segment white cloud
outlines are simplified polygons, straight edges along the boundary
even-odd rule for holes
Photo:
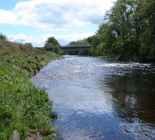
[[[94,34],[94,32],[82,31],[78,31],[84,29],[85,28],[78,28],[80,27],[84,27],[89,26],[89,28],[94,27],[94,25],[99,25],[103,20],[105,12],[110,9],[110,8],[113,4],[112,1],[117,1],[115,0],[91,0],[87,1],[81,0],[27,0],[29,1],[20,2],[16,4],[12,11],[0,10],[0,25],[20,25],[31,26],[37,28],[37,31],[40,31],[39,35],[44,29],[43,33],[48,33],[54,30],[55,34],[48,34],[37,37],[37,35],[35,37],[31,36],[28,36],[24,34],[10,35],[8,37],[13,39],[10,41],[16,41],[21,43],[31,42],[34,46],[38,46],[40,47],[44,46],[44,44],[48,37],[54,36],[59,42],[61,45],[65,45],[72,41],[74,41],[85,38]],[[59,30],[59,34],[61,30],[63,30],[62,35],[58,35],[55,33]],[[78,30],[76,33],[72,29],[74,28]],[[33,32],[30,29],[29,35],[30,34]],[[69,32],[73,32],[70,35]],[[67,34],[69,35],[64,35],[63,33]],[[34,32],[33,33],[34,34],[38,34]],[[24,32],[24,30],[22,31],[20,32]]]
[[[35,46],[37,46],[43,43],[44,42],[40,39],[42,38],[37,38],[30,36],[28,36],[24,34],[18,34],[16,35],[10,35],[9,34],[8,39],[13,42],[24,43],[31,43]]]
[[[81,39],[86,38],[89,36],[93,35],[95,33],[91,32],[87,32],[87,33],[76,34],[64,35],[59,35],[49,34],[43,35],[37,38],[31,36],[27,36],[24,34],[13,35],[9,35],[8,38],[11,39],[9,40],[13,42],[24,43],[28,43],[28,42],[32,43],[34,47],[43,47],[45,42],[48,38],[53,36],[57,39],[61,46],[62,45],[66,45],[70,42],[72,41],[76,41]]]
[[[71,41],[75,41],[86,38],[94,34],[94,32],[88,32],[84,33],[76,34],[65,35],[61,35],[47,34],[41,37],[45,39],[43,40],[47,40],[48,37],[54,36],[58,41],[61,45],[65,45],[71,42]]]
[[[13,13],[9,11],[3,10],[0,9],[0,24],[16,24],[16,19],[17,21],[16,17],[17,16]]]
[[[6,24],[16,24],[21,25],[32,26],[41,29],[48,30],[65,29],[70,27],[86,25],[87,23],[92,24],[100,24],[103,20],[105,12],[112,6],[112,2],[109,0],[91,0],[87,1],[81,0],[55,0],[57,1],[51,0],[31,0],[29,1],[21,2],[17,3],[13,10],[14,11],[8,11],[0,10],[0,23]]]

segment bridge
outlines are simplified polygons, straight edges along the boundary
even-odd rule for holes
[[[66,46],[62,46],[59,48],[63,51],[75,51],[86,50],[90,50],[91,46],[92,45],[68,45]]]
[[[62,51],[75,51],[86,50],[90,50],[91,46],[92,45],[69,45],[65,46],[59,46]],[[53,51],[54,49],[54,47],[46,47],[46,50],[49,51]]]

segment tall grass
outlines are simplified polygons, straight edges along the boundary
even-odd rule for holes
[[[4,140],[9,139],[9,137],[15,129],[19,132],[21,139],[25,139],[32,131],[39,132],[43,136],[47,136],[47,139],[51,138],[47,135],[49,135],[57,130],[52,128],[49,120],[49,116],[51,113],[51,104],[48,98],[48,96],[44,90],[40,90],[33,86],[29,79],[29,78],[35,74],[45,65],[51,60],[60,57],[53,53],[39,50],[32,48],[9,42],[4,38],[0,38],[0,140]]]

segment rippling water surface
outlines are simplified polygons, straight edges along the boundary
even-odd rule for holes
[[[65,58],[61,60],[56,60],[51,62],[36,75],[32,79],[32,81],[37,87],[46,89],[50,98],[53,102],[53,109],[58,115],[58,119],[52,123],[53,125],[58,128],[58,132],[57,139],[60,140],[155,140],[155,66],[151,64],[132,63],[126,63],[109,60],[90,57],[64,56]]]

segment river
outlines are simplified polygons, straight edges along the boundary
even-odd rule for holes
[[[69,56],[64,56],[64,59],[52,61],[36,75],[31,79],[34,85],[40,88],[45,88],[49,97],[53,102],[53,111],[58,114],[58,119],[52,122],[52,123],[58,130],[57,140],[155,140],[155,66],[152,64],[148,64],[129,62],[122,62],[106,59],[89,57]]]

